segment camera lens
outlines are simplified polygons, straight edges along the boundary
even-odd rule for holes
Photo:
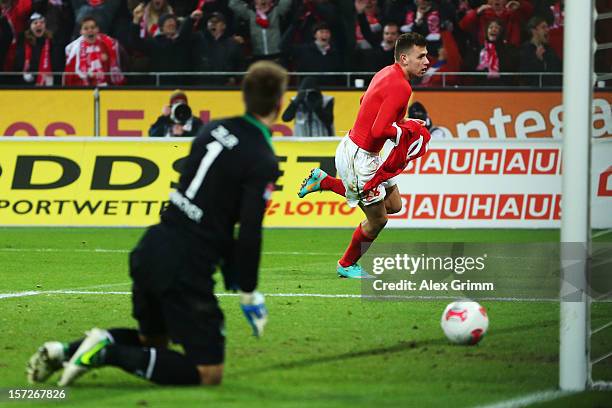
[[[180,124],[184,124],[190,119],[192,115],[192,111],[190,107],[186,104],[183,103],[173,104],[172,108],[171,119],[175,122]]]

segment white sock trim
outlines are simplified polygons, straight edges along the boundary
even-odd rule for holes
[[[151,379],[155,365],[156,361],[156,350],[155,348],[151,348],[149,349],[150,353],[150,357],[147,369],[145,375],[146,379]]]

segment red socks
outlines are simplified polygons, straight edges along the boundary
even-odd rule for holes
[[[321,190],[332,191],[342,196],[345,196],[345,189],[344,185],[340,179],[333,177],[329,176],[324,178],[321,182]]]
[[[343,267],[347,267],[357,262],[360,258],[367,250],[375,238],[373,238],[366,236],[362,229],[361,222],[353,233],[351,242],[350,243],[342,258],[339,260],[339,264]],[[362,244],[364,244],[363,246],[363,254],[362,252]]]
[[[343,267],[347,267],[357,262],[362,257],[362,248],[364,253],[365,253],[375,238],[368,237],[363,231],[360,223],[353,233],[351,241],[343,256],[339,261],[339,264]],[[323,179],[320,184],[321,190],[332,191],[342,196],[346,196],[346,190],[344,185],[340,179],[328,175],[328,176]]]

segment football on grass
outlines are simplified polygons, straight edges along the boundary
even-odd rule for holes
[[[456,344],[471,345],[477,344],[487,332],[489,321],[485,308],[476,302],[467,300],[451,302],[444,310],[441,320],[441,326],[446,336],[451,342]]]

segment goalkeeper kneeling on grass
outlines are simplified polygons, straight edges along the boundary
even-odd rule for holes
[[[256,337],[261,336],[267,321],[267,312],[262,294],[256,291],[261,244],[261,228],[266,202],[279,175],[278,163],[272,147],[270,128],[278,116],[287,82],[286,71],[272,62],[259,62],[252,65],[243,81],[243,98],[246,109],[245,115],[211,122],[202,129],[194,140],[176,191],[171,193],[169,206],[161,216],[161,222],[149,228],[130,255],[130,274],[133,281],[132,291],[133,315],[138,322],[138,329],[117,328],[105,330],[97,328],[89,329],[86,338],[69,343],[51,341],[44,343],[30,359],[27,366],[28,379],[32,382],[42,382],[63,367],[59,386],[66,386],[91,369],[106,366],[114,366],[158,384],[179,385],[197,384],[216,385],[222,381],[225,343],[224,317],[213,291],[214,283],[212,275],[220,264],[226,288],[239,290],[241,307]],[[166,348],[170,340],[182,346],[184,354]],[[234,239],[234,227],[240,223],[238,237]]]

